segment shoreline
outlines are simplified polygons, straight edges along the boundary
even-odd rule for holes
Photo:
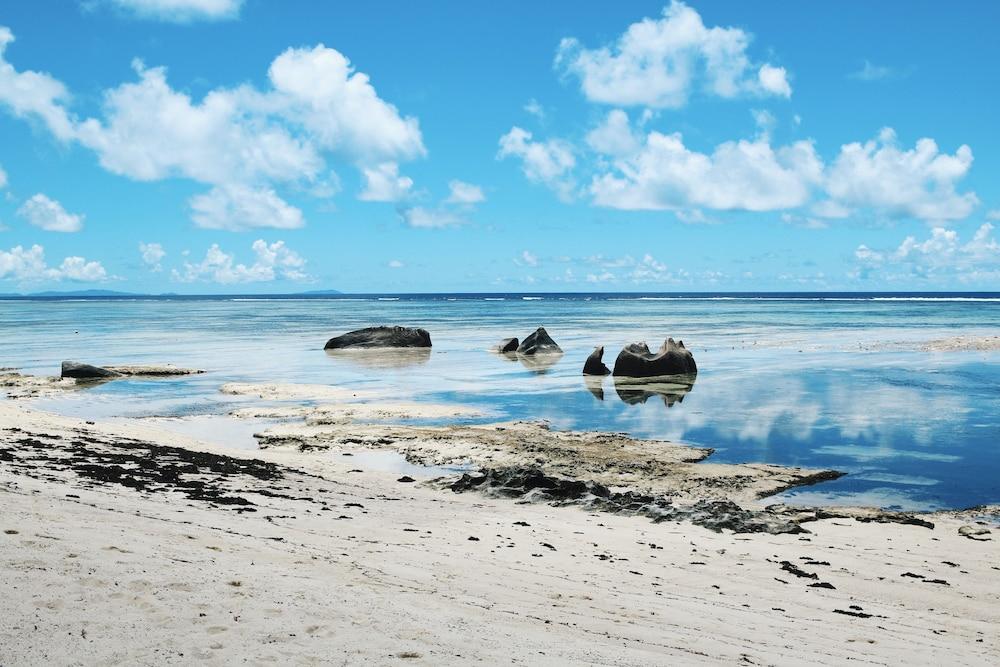
[[[0,536],[0,572],[13,585],[0,603],[0,641],[12,663],[125,661],[182,664],[192,659],[317,662],[330,660],[454,664],[476,660],[550,664],[570,662],[631,665],[658,662],[832,663],[855,659],[871,664],[896,664],[917,650],[930,663],[995,664],[1000,648],[992,630],[1000,621],[1000,550],[994,531],[961,512],[934,512],[933,527],[858,519],[813,517],[802,534],[750,534],[708,530],[687,520],[654,522],[643,516],[442,490],[437,484],[407,482],[393,474],[355,468],[349,456],[271,448],[252,451],[228,450],[138,423],[94,423],[42,413],[15,401],[1,401],[0,412],[0,493],[5,511]]]

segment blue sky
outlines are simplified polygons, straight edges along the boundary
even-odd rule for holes
[[[159,292],[286,292],[330,288],[353,292],[444,291],[1000,290],[1000,135],[995,128],[1000,52],[991,30],[1000,16],[996,3],[909,3],[904,15],[887,3],[632,2],[628,3],[342,3],[250,0],[34,0],[0,6],[0,292],[93,288]]]

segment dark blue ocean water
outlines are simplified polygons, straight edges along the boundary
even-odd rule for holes
[[[841,469],[849,475],[784,497],[797,502],[860,503],[909,508],[963,507],[1000,501],[1000,350],[926,351],[930,340],[1000,336],[1000,294],[570,294],[255,296],[0,299],[0,366],[16,366],[35,373],[56,373],[63,358],[109,363],[165,362],[206,368],[211,372],[191,378],[119,381],[38,404],[49,409],[96,416],[189,415],[225,412],[240,401],[218,394],[219,385],[231,380],[312,383],[375,389],[401,399],[456,402],[488,408],[491,419],[547,419],[553,427],[612,430],[715,447],[715,461],[776,463]],[[587,384],[579,372],[594,345],[605,345],[609,366],[621,345],[641,339],[658,346],[666,336],[682,339],[695,353],[700,371],[693,387],[663,386],[644,391],[616,386],[612,379]],[[322,345],[332,335],[375,323],[422,326],[430,331],[435,345],[427,357],[375,363],[351,356],[325,354]],[[549,367],[528,367],[487,351],[500,338],[526,335],[543,324],[566,352]]]

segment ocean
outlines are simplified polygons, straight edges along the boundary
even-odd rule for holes
[[[204,375],[158,379],[125,379],[72,393],[32,401],[39,409],[92,418],[186,417],[175,426],[234,447],[252,447],[253,424],[220,417],[250,399],[219,394],[219,385],[231,381],[313,383],[379,390],[400,399],[468,404],[488,411],[487,421],[522,419],[549,421],[552,428],[619,431],[714,448],[713,462],[758,462],[837,469],[849,473],[839,480],[782,494],[777,500],[793,503],[862,504],[911,510],[957,508],[1000,502],[1000,351],[924,351],[929,340],[1000,335],[1000,293],[760,294],[481,294],[59,298],[0,298],[0,364],[39,374],[57,374],[62,359],[101,364],[166,363],[207,369]],[[582,362],[596,345],[603,345],[609,367],[623,344],[641,340],[656,348],[668,336],[683,340],[694,353],[700,370],[693,386],[666,385],[649,392],[581,377]],[[322,346],[330,336],[378,323],[420,326],[432,333],[433,350],[425,355],[381,358],[325,353]],[[543,325],[566,353],[553,364],[528,366],[488,352],[501,338],[526,335]]]

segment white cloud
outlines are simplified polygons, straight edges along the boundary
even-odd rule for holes
[[[994,226],[990,223],[984,223],[976,229],[971,239],[963,243],[957,231],[940,227],[933,228],[928,238],[920,240],[913,236],[907,236],[895,250],[875,250],[861,244],[854,253],[859,266],[852,275],[866,279],[878,270],[888,279],[911,278],[917,277],[932,281],[941,278],[953,278],[966,283],[979,283],[1000,280],[1000,244],[994,236]]]
[[[59,279],[65,279],[80,282],[97,282],[107,280],[106,270],[99,262],[93,261],[88,262],[85,258],[77,256],[65,257],[57,270]]]
[[[58,201],[53,200],[41,193],[37,193],[25,202],[17,211],[18,215],[26,219],[29,223],[46,231],[65,232],[76,232],[81,230],[83,225],[83,215],[73,214],[67,212]]]
[[[865,59],[862,69],[850,74],[850,78],[866,81],[875,81],[885,79],[891,77],[894,73],[890,67],[876,65]]]
[[[397,108],[381,99],[366,74],[356,71],[347,58],[339,52],[322,44],[313,48],[289,49],[274,60],[269,69],[269,77],[275,90],[263,100],[266,106],[274,106],[284,117],[299,121],[323,147],[345,153],[355,161],[364,164],[421,157],[427,154],[416,118],[401,116]]]
[[[143,261],[152,270],[156,272],[162,270],[161,261],[167,255],[160,243],[149,243],[139,242],[139,251]]]
[[[18,72],[4,58],[6,47],[14,41],[14,36],[10,29],[0,25],[0,103],[6,106],[15,116],[28,118],[36,116],[41,119],[55,136],[61,140],[69,140],[74,134],[73,125],[61,104],[69,100],[70,96],[64,85],[46,73],[32,71]]]
[[[968,173],[973,161],[972,150],[966,145],[960,146],[953,156],[939,152],[937,144],[930,138],[919,139],[913,149],[900,149],[893,129],[885,128],[876,140],[845,145],[829,169],[826,181],[826,190],[837,203],[845,207],[872,207],[892,217],[912,217],[929,221],[957,220],[967,217],[978,203],[975,193],[956,193],[956,184]]]
[[[768,64],[756,65],[750,61],[746,51],[752,36],[738,28],[706,27],[697,11],[676,0],[663,9],[661,20],[646,18],[631,25],[612,45],[588,50],[575,38],[562,39],[557,52],[556,67],[579,78],[584,95],[591,101],[622,106],[639,105],[656,108],[679,108],[687,102],[697,79],[704,79],[699,89],[708,94],[729,98],[745,94],[788,97],[791,93],[785,69]]]
[[[116,7],[127,11],[139,18],[181,23],[203,20],[211,21],[237,18],[244,0],[105,0]]]
[[[536,99],[531,99],[528,103],[524,105],[523,110],[528,113],[536,117],[540,120],[544,120],[545,116],[545,111],[541,104]]]
[[[1000,209],[994,209],[988,211],[985,216],[987,220],[994,221],[1000,221]]]
[[[557,139],[545,141],[533,141],[533,134],[515,125],[506,135],[500,137],[498,159],[516,157],[522,160],[522,170],[529,180],[546,185],[555,191],[559,197],[565,201],[572,200],[575,183],[570,175],[576,163],[572,148],[568,143]]]
[[[641,146],[641,138],[636,136],[632,129],[628,116],[624,111],[616,109],[609,112],[603,122],[590,131],[586,136],[586,142],[593,150],[607,155],[619,157],[629,155],[638,151]]]
[[[481,187],[457,180],[452,180],[449,184],[450,193],[445,203],[470,205],[481,203],[486,200]]]
[[[300,228],[305,224],[301,210],[289,204],[282,199],[270,188],[255,189],[241,185],[235,184],[215,187],[206,193],[192,197],[189,203],[192,210],[192,218],[199,227],[235,231],[257,228],[268,228],[289,229]]]
[[[524,250],[521,254],[519,262],[525,265],[533,267],[537,267],[539,265],[539,261],[538,256],[528,250]]]
[[[8,179],[7,174],[0,165],[0,189],[7,187]]]
[[[792,95],[792,90],[787,78],[787,71],[782,67],[777,67],[765,64],[760,67],[758,74],[758,79],[761,89],[774,95],[788,98]]]
[[[426,155],[417,119],[402,116],[395,107],[379,97],[365,74],[356,71],[344,55],[324,46],[287,50],[272,61],[268,74],[270,89],[260,90],[248,84],[212,89],[199,100],[170,86],[165,68],[133,63],[138,79],[104,91],[101,116],[79,120],[68,111],[69,95],[64,85],[46,73],[16,71],[3,57],[3,48],[14,39],[9,30],[0,26],[0,102],[18,116],[40,119],[60,141],[77,142],[95,152],[101,165],[110,172],[141,181],[183,177],[218,189],[202,196],[217,203],[235,193],[247,193],[279,215],[266,215],[283,229],[300,224],[302,214],[282,200],[278,187],[289,185],[326,197],[337,189],[326,160],[335,159],[359,167],[369,183],[361,198],[378,201],[395,201],[413,182],[398,175],[398,162]],[[199,199],[191,205],[196,214],[210,201]],[[230,228],[211,219],[210,226]]]
[[[404,268],[405,264],[399,260],[393,259],[388,262],[387,265],[388,268],[397,269]]]
[[[411,227],[427,229],[454,227],[466,224],[467,220],[454,211],[441,207],[437,208],[415,207],[400,208],[399,213],[404,223]]]
[[[75,256],[66,257],[58,267],[49,267],[45,261],[43,246],[34,245],[27,249],[19,245],[7,251],[0,250],[0,280],[14,280],[24,283],[32,283],[48,281],[57,282],[64,280],[79,282],[100,282],[108,279],[106,271],[100,263]]]
[[[690,150],[679,133],[668,135],[653,131],[648,134],[641,149],[632,155],[614,161],[615,170],[594,176],[590,189],[596,204],[620,209],[674,210],[695,207],[723,210],[767,211],[801,206],[809,200],[812,188],[821,182],[823,166],[811,142],[803,141],[775,149],[764,138],[719,144],[710,155]]]
[[[393,162],[386,162],[371,168],[363,168],[366,185],[364,190],[359,195],[359,199],[366,201],[391,202],[400,201],[408,197],[413,184],[412,178],[399,175],[398,165]]]
[[[256,257],[254,263],[250,265],[236,262],[234,255],[225,253],[217,244],[213,244],[207,251],[203,260],[197,264],[186,262],[182,271],[174,270],[172,274],[174,280],[184,282],[207,281],[225,284],[260,282],[269,282],[278,279],[297,281],[304,281],[310,279],[304,270],[306,262],[300,255],[286,246],[282,240],[269,244],[262,240],[257,240],[251,245]]]

